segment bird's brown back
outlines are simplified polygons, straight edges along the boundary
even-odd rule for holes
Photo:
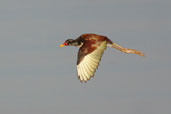
[[[110,40],[105,36],[94,34],[83,34],[76,40],[79,40],[83,42],[82,48],[81,46],[78,53],[78,58],[77,65],[81,62],[84,57],[85,56],[89,54],[95,50],[96,50],[98,46],[100,46],[102,42],[106,41],[108,43],[112,43],[112,41]]]

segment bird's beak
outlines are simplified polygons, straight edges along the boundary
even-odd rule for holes
[[[66,45],[62,44],[58,47],[64,47]]]

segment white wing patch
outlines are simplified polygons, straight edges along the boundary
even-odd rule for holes
[[[98,46],[96,50],[95,50],[91,53],[85,56],[81,62],[77,65],[77,70],[78,76],[81,82],[85,82],[89,80],[93,75],[94,77],[94,74],[96,70],[97,69],[103,53],[106,48],[107,43],[106,42],[105,40],[104,42],[102,42],[100,46]]]

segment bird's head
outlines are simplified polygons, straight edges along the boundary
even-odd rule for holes
[[[70,46],[79,46],[80,44],[80,43],[72,39],[67,39],[64,43],[59,46],[59,47]]]

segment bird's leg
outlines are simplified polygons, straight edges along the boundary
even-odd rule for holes
[[[121,46],[115,43],[114,43],[110,46],[112,47],[121,51],[121,52],[128,53],[136,54],[140,56],[144,56],[145,55],[141,52],[134,49],[124,48]]]

